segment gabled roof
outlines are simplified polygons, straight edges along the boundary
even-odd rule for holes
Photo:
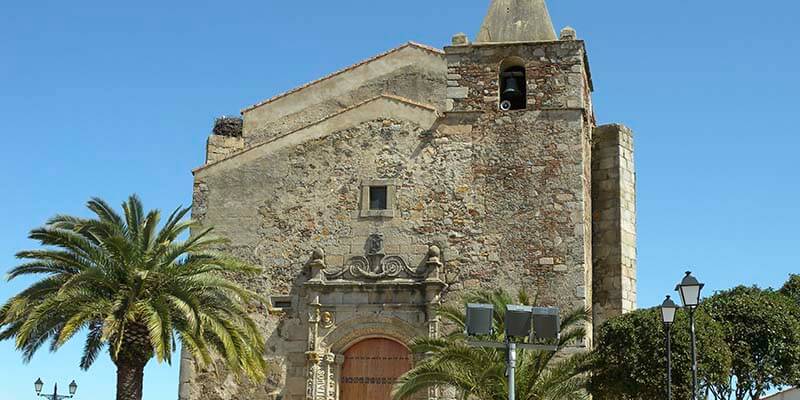
[[[263,106],[312,86],[335,77],[369,63],[388,56],[410,47],[420,49],[438,55],[445,55],[444,51],[433,47],[410,41],[405,44],[360,62],[298,87],[272,97],[241,110],[242,115],[256,108]]]
[[[233,160],[239,160],[243,162],[260,157],[265,154],[308,141],[324,137],[334,132],[354,126],[361,123],[381,118],[395,118],[415,122],[424,127],[432,126],[438,117],[438,112],[435,107],[417,102],[397,96],[383,94],[347,108],[304,127],[240,151],[220,160],[195,169],[192,174],[197,175],[209,170],[227,165],[235,167]]]

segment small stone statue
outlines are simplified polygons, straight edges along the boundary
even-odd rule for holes
[[[311,257],[311,261],[320,261],[324,263],[325,251],[321,248],[316,248],[312,253]]]
[[[430,245],[429,248],[427,255],[428,262],[440,262],[441,252],[441,251],[438,246],[434,245]]]
[[[324,277],[323,271],[325,268],[325,251],[321,248],[316,248],[312,253],[311,257],[308,263],[309,268],[310,272],[310,281],[316,281],[320,282],[325,280]]]

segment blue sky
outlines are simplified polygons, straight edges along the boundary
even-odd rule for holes
[[[411,40],[443,47],[454,33],[463,31],[474,37],[488,5],[488,0],[458,2],[421,0],[395,2],[368,0],[292,2],[273,1],[135,1],[4,1],[0,6],[0,115],[3,149],[0,165],[5,194],[0,199],[0,271],[15,265],[14,252],[35,245],[26,239],[27,231],[56,213],[84,214],[83,204],[91,196],[100,196],[118,205],[129,193],[138,192],[149,207],[168,209],[191,202],[191,169],[203,163],[204,143],[216,116],[237,114],[241,108]],[[635,129],[639,188],[639,306],[659,304],[690,265],[711,291],[742,283],[779,287],[790,272],[800,272],[797,259],[800,185],[796,163],[800,141],[794,119],[800,83],[796,75],[800,51],[797,1],[775,0],[766,5],[744,0],[611,1],[549,0],[556,29],[571,24],[587,42],[595,86],[594,100],[600,123],[623,122]],[[106,356],[86,373],[77,368],[81,343],[72,343],[54,356],[44,351],[24,366],[10,342],[0,343],[0,399],[9,400],[33,398],[33,381],[41,375],[49,391],[57,380],[63,389],[74,378],[80,385],[77,398],[108,398],[114,387],[115,371]],[[150,364],[145,375],[145,400],[176,399],[177,367]],[[29,282],[0,283],[0,302]]]

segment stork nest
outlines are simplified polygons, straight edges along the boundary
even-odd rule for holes
[[[243,130],[243,119],[238,117],[227,117],[223,116],[216,119],[213,130],[213,134],[215,135],[233,137],[241,137]]]

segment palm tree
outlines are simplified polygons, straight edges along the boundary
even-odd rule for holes
[[[124,216],[119,215],[101,199],[91,199],[87,205],[96,217],[87,218],[59,215],[49,220],[44,227],[32,230],[29,237],[43,244],[43,249],[18,252],[17,257],[27,261],[9,271],[8,279],[31,275],[41,276],[40,280],[7,301],[0,309],[0,340],[14,339],[26,363],[46,341],[53,352],[77,334],[87,334],[80,367],[87,370],[106,346],[117,369],[117,400],[138,400],[142,398],[143,370],[150,359],[169,363],[178,339],[202,366],[220,358],[235,375],[261,381],[265,375],[266,363],[262,356],[265,342],[254,321],[249,317],[248,306],[261,297],[224,277],[227,273],[250,274],[257,272],[256,268],[212,250],[225,242],[210,235],[211,229],[200,230],[186,240],[178,238],[198,224],[191,220],[183,220],[190,209],[178,207],[159,230],[160,216],[158,209],[144,213],[141,201],[134,194],[123,204]]]
[[[393,389],[393,397],[397,400],[409,399],[422,390],[441,385],[455,388],[460,394],[462,399],[503,400],[508,398],[505,349],[470,347],[464,334],[465,314],[461,306],[447,305],[441,307],[438,312],[444,323],[453,327],[453,332],[442,338],[418,337],[411,342],[411,349],[415,353],[428,356],[400,378]],[[561,323],[561,335],[558,341],[559,352],[519,350],[516,379],[517,398],[521,400],[575,400],[588,398],[585,391],[586,377],[581,368],[587,357],[587,352],[574,352],[570,354],[564,351],[565,346],[586,336],[584,322],[588,320],[588,311],[580,309],[565,315]],[[465,296],[465,303],[485,303],[494,305],[494,335],[486,339],[494,341],[504,341],[504,317],[506,305],[515,303],[530,305],[530,298],[524,293],[520,293],[514,303],[512,296],[501,290],[491,292],[483,291]]]

